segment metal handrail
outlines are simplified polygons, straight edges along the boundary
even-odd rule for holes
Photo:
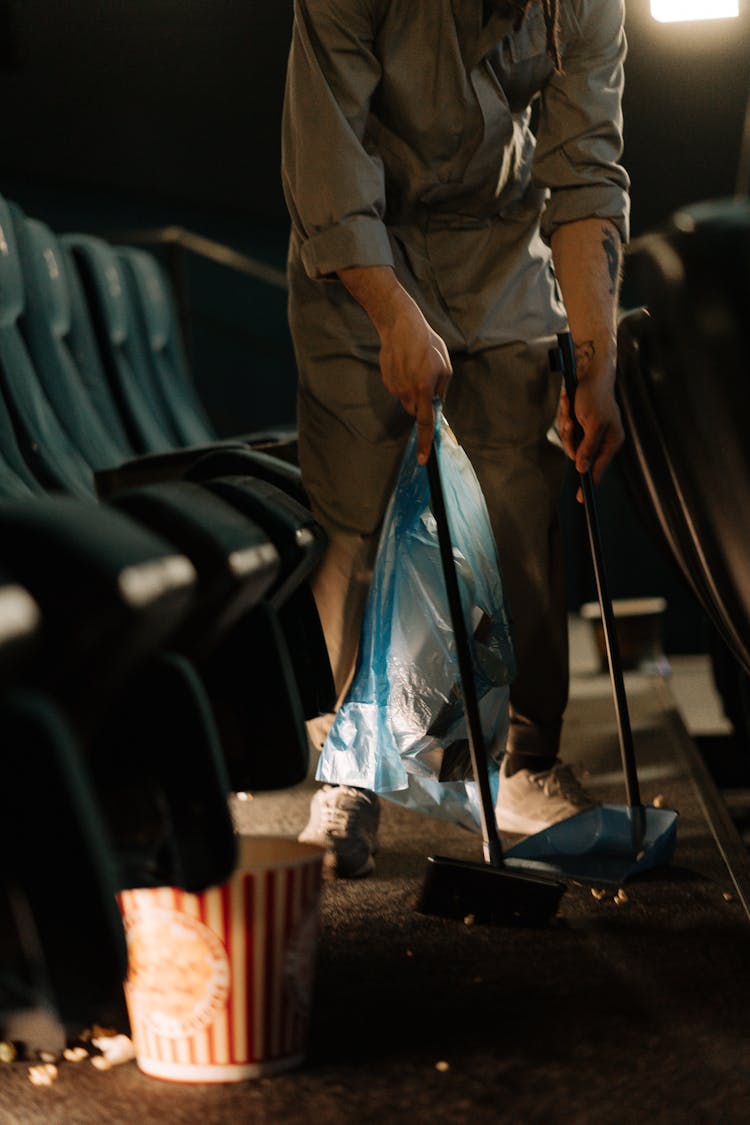
[[[224,244],[176,225],[159,228],[133,229],[117,233],[113,240],[145,244],[175,246],[250,277],[281,290],[287,290],[287,281],[285,272],[238,251]]]

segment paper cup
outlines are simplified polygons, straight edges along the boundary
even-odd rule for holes
[[[128,945],[129,972],[125,988],[137,1063],[144,1074],[181,1082],[230,1082],[267,1075],[299,1065],[305,1056],[317,947],[323,852],[320,848],[277,837],[242,837],[237,871],[227,883],[195,895],[173,888],[129,890],[119,896]]]
[[[649,674],[667,675],[670,670],[668,661],[663,651],[662,633],[667,603],[663,597],[613,599],[612,606],[617,639],[623,670],[636,670]],[[608,671],[608,660],[599,602],[587,602],[580,607],[580,616],[592,623],[601,671]]]

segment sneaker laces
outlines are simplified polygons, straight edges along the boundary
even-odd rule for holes
[[[347,836],[352,829],[356,829],[366,807],[372,804],[371,800],[366,793],[347,787],[338,787],[331,799],[324,802],[321,812],[321,822],[323,830],[331,836]]]
[[[535,782],[544,792],[548,797],[559,796],[573,805],[582,807],[592,805],[592,800],[578,780],[570,766],[562,764],[558,764],[538,775],[534,778]]]

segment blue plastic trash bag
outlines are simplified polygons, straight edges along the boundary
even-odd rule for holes
[[[462,689],[426,469],[416,461],[416,427],[406,450],[382,528],[372,583],[364,613],[357,665],[352,684],[326,740],[317,771],[318,780],[367,788],[410,808],[444,817],[474,829],[480,828],[479,801],[470,763]],[[472,639],[474,672],[493,789],[496,794],[499,760],[507,739],[509,687],[515,668],[496,550],[484,498],[471,464],[438,408],[435,437],[464,612]]]

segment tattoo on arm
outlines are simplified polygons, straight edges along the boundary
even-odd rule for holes
[[[576,360],[576,370],[578,378],[586,376],[589,372],[595,353],[595,347],[593,339],[579,342],[574,342],[574,348]]]
[[[616,290],[619,268],[619,249],[614,235],[611,229],[607,227],[603,227],[603,234],[602,245],[607,259],[607,263],[611,286],[609,290],[610,294],[614,294]]]

